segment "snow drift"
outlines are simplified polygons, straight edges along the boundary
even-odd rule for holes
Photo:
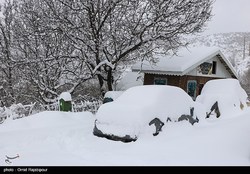
[[[127,90],[118,98],[114,102],[105,104],[100,107],[96,115],[96,128],[104,134],[110,135],[114,135],[120,137],[124,137],[128,135],[133,139],[137,139],[140,134],[147,132],[153,132],[154,128],[150,128],[149,124],[152,120],[156,118],[160,119],[163,123],[167,122],[168,118],[173,121],[178,121],[178,118],[183,115],[190,115],[190,109],[193,107],[194,103],[192,99],[185,91],[180,88],[172,86],[150,85],[145,86],[141,86],[133,87]]]
[[[222,117],[228,117],[231,115],[236,115],[241,111],[247,108],[247,95],[243,88],[241,86],[238,80],[234,79],[221,79],[219,80],[211,80],[206,83],[203,88],[201,93],[202,94],[197,97],[196,101],[203,104],[208,114],[211,110],[212,105],[213,106],[215,102],[218,102],[218,106]]]

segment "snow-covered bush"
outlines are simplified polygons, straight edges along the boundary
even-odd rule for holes
[[[18,104],[13,104],[12,106],[8,107],[0,107],[0,123],[3,123],[5,119],[11,119],[13,120],[28,116],[32,115],[33,114],[45,111],[59,111],[59,103],[57,102],[55,103],[54,103],[46,105],[35,103],[28,105],[24,105],[20,103]],[[72,112],[84,112],[86,111],[91,112],[95,114],[100,106],[102,105],[102,102],[100,101],[84,101],[76,103],[74,101],[72,104],[73,109]]]
[[[35,103],[30,105],[23,105],[20,103],[18,104],[14,104],[9,107],[0,107],[0,117],[2,121],[2,122],[6,119],[14,119],[12,120],[18,119],[23,117],[28,116],[32,114],[33,108],[35,105]]]
[[[98,101],[99,100],[95,101],[84,101],[72,102],[72,112],[82,112],[86,111],[94,113],[96,113],[98,109],[102,104],[102,101]],[[36,105],[34,111],[38,112],[47,111],[59,111],[59,102],[55,102],[57,103],[54,103],[46,105]]]
[[[83,112],[87,111],[95,114],[100,106],[102,105],[102,102],[100,101],[84,101],[86,102],[81,101],[79,104],[79,102],[77,103],[73,102],[72,108],[73,106],[73,112]]]
[[[8,115],[7,116],[6,108],[4,107],[0,107],[0,124],[4,122],[5,119],[7,119]]]

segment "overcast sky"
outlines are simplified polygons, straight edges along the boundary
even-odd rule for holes
[[[249,31],[250,33],[250,0],[215,0],[215,2],[213,5],[213,12],[212,12],[214,16],[212,18],[208,23],[207,29],[205,30],[205,34],[221,33],[230,32],[245,32]],[[5,1],[4,0],[0,0],[0,3]]]
[[[235,32],[246,32],[250,31],[250,0],[216,0],[213,6],[213,12],[212,12],[214,16],[212,17],[211,21],[208,22],[208,29],[204,32],[209,34],[214,33]]]

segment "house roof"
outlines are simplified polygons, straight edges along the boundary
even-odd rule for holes
[[[209,60],[215,57],[217,57],[225,67],[232,77],[237,77],[237,75],[233,67],[229,61],[228,61],[218,47],[194,47],[190,49],[185,48],[181,49],[177,54],[178,55],[169,56],[155,55],[155,58],[158,59],[157,63],[154,63],[147,61],[140,62],[134,65],[132,68],[133,71],[141,71],[145,73],[157,74],[176,75],[181,76],[186,74],[197,67],[204,62]]]

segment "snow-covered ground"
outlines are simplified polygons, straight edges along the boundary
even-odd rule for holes
[[[0,166],[181,166],[215,166],[219,165],[228,166],[250,166],[250,109],[248,108],[239,115],[234,117],[222,118],[211,118],[193,126],[187,122],[169,123],[163,127],[163,131],[156,137],[148,135],[140,138],[136,142],[128,143],[117,142],[101,138],[95,137],[92,133],[94,125],[95,116],[90,113],[74,113],[52,112],[44,112],[31,116],[16,120],[6,120],[0,127]],[[19,154],[19,158],[11,160],[11,164],[5,163],[6,155],[15,156]]]

